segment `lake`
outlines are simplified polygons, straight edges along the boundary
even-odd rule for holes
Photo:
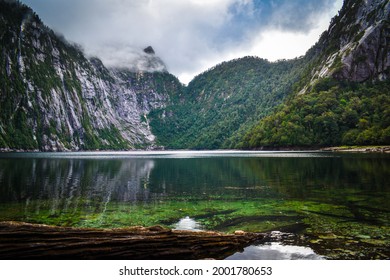
[[[227,259],[390,259],[390,154],[367,154],[312,152],[248,152],[230,151],[202,152],[180,151],[161,151],[157,152],[89,152],[67,153],[0,153],[0,221],[21,221],[62,226],[108,228],[140,225],[144,226],[161,225],[177,229],[200,230],[213,230],[227,232],[238,230],[257,232],[273,232],[265,243],[255,244]]]

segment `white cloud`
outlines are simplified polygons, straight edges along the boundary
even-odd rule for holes
[[[308,49],[316,43],[323,32],[328,28],[331,18],[335,15],[342,4],[342,0],[338,0],[334,5],[332,9],[320,15],[314,14],[311,20],[313,23],[314,28],[313,28],[307,32],[298,32],[288,31],[271,26],[258,34],[252,42],[252,46],[248,53],[254,55],[273,61],[281,59],[292,59],[304,55]]]
[[[180,80],[187,83],[198,73],[212,67],[218,63],[240,57],[251,55],[267,59],[270,61],[275,61],[281,59],[292,59],[304,55],[308,49],[316,43],[323,32],[328,28],[331,18],[336,15],[342,4],[342,0],[336,0],[333,4],[330,9],[323,11],[319,11],[311,16],[308,20],[312,22],[312,26],[305,31],[299,32],[289,29],[287,30],[282,28],[277,24],[277,20],[271,20],[267,26],[262,26],[246,35],[244,41],[238,42],[236,46],[233,45],[219,53],[214,53],[207,59],[201,60],[198,69],[193,68],[192,71],[182,72],[179,76]],[[284,16],[278,12],[274,16]]]
[[[165,63],[169,71],[179,77],[182,82],[188,83],[193,76],[223,61],[247,55],[255,55],[272,60],[283,58],[291,58],[303,54],[318,38],[321,33],[326,29],[330,19],[336,12],[329,3],[336,3],[335,7],[341,8],[341,0],[323,0],[319,1],[299,0],[293,6],[289,0],[282,1],[278,10],[266,11],[275,1],[267,0],[145,0],[66,0],[53,0],[49,1],[23,0],[40,15],[44,22],[70,40],[81,44],[88,54],[99,56],[106,65],[130,65],[136,62],[145,47],[151,45]],[[297,3],[306,2],[310,4],[308,9],[300,9]],[[303,13],[297,18],[291,17],[291,13]],[[292,29],[290,22],[296,22]]]

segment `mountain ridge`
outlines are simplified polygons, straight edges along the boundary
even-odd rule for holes
[[[167,148],[185,149],[256,148],[286,146],[313,146],[336,145],[340,143],[389,144],[388,102],[389,90],[387,83],[389,76],[389,2],[384,0],[345,1],[343,7],[316,44],[301,58],[272,62],[256,57],[245,57],[221,63],[196,76],[186,87],[167,71],[164,62],[156,56],[152,47],[145,48],[140,68],[159,70],[154,72],[136,71],[137,65],[130,65],[124,68],[107,68],[99,58],[87,58],[77,45],[69,43],[47,27],[31,9],[17,1],[0,0],[0,37],[2,42],[0,53],[0,148],[4,150],[16,149],[50,151],[83,150],[115,150]],[[306,110],[306,115],[297,112],[303,103]],[[305,135],[305,131],[314,134],[305,138],[290,135]],[[325,108],[318,111],[310,110],[310,106]],[[291,137],[300,138],[291,142]]]

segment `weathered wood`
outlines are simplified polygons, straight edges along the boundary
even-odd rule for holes
[[[216,232],[202,231],[201,232],[172,230],[160,227],[136,227],[116,229],[88,229],[40,225],[17,222],[0,222],[0,259],[130,259],[203,259],[207,258],[222,259],[252,243],[263,238],[262,234],[239,232],[235,234],[224,234]]]

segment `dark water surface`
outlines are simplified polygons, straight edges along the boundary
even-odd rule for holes
[[[159,224],[174,228],[198,230],[206,229],[230,232],[237,230],[273,233],[266,244],[255,244],[229,258],[238,259],[390,259],[390,155],[380,154],[348,154],[312,152],[106,152],[88,152],[80,153],[0,153],[0,220],[13,220],[64,226],[87,227],[118,227],[138,225],[149,226]]]

